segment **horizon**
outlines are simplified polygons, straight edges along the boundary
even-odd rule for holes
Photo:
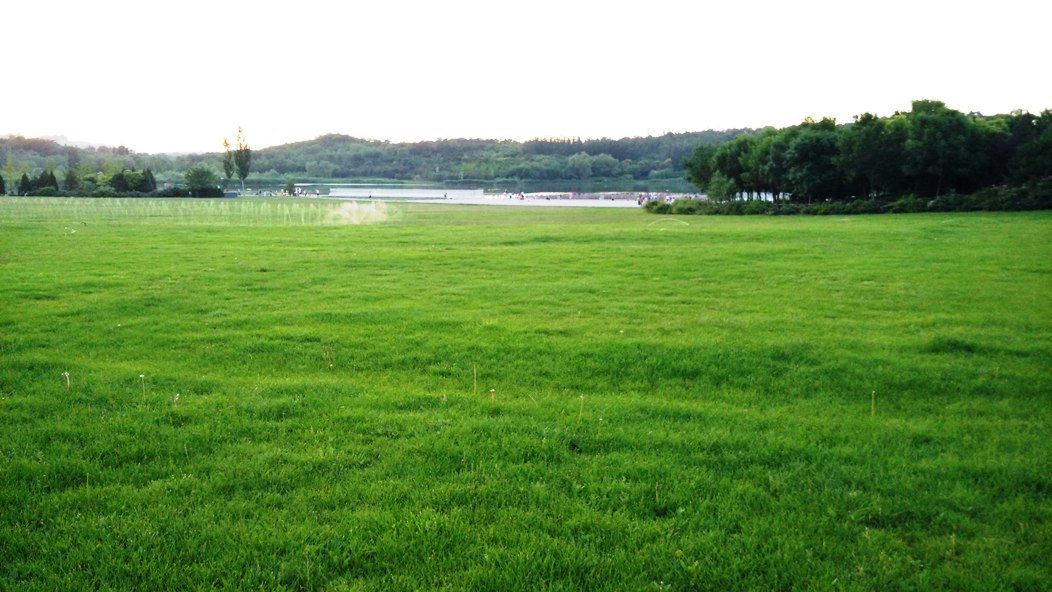
[[[32,137],[63,136],[74,142],[126,147],[140,154],[220,153],[224,137],[233,140],[240,125],[253,149],[308,141],[330,133],[400,143],[462,138],[525,141],[538,138],[627,138],[710,130],[778,128],[830,116],[842,124],[867,111],[883,117],[909,109],[913,99],[934,99],[962,112],[1006,113],[1019,109],[1037,113],[1052,107],[1052,99],[1038,73],[1044,70],[1043,26],[1052,15],[1052,7],[1012,0],[955,10],[903,0],[845,6],[829,0],[804,0],[791,6],[771,0],[744,1],[731,6],[683,6],[672,0],[659,0],[643,10],[628,10],[589,0],[568,5],[551,0],[498,6],[476,0],[456,0],[439,5],[411,0],[380,6],[332,6],[313,0],[298,3],[296,10],[253,9],[252,5],[189,0],[177,10],[145,15],[148,26],[128,27],[126,4],[113,0],[90,4],[55,0],[56,19],[43,42],[32,27],[13,26],[6,39],[15,47],[32,48],[39,62],[64,64],[74,52],[103,57],[100,67],[61,67],[54,83],[78,93],[25,89],[5,95],[7,122],[0,122],[0,133]],[[5,23],[36,22],[37,11],[25,3],[14,5]],[[1012,18],[1012,28],[996,26],[1004,18]],[[169,43],[171,36],[190,42]]]

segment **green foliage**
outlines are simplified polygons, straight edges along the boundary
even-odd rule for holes
[[[29,191],[29,195],[33,196],[46,197],[52,197],[60,195],[60,191],[56,188],[52,186],[48,185],[47,186],[37,187]]]
[[[186,173],[184,177],[187,186],[193,197],[209,197],[222,196],[222,191],[218,186],[219,178],[215,170],[208,166],[201,164],[190,168]]]
[[[572,177],[578,179],[586,179],[592,177],[592,159],[586,152],[580,152],[569,157],[567,161],[568,170]]]
[[[225,137],[223,141],[224,151],[222,165],[224,177],[228,181],[233,177],[235,170],[234,158],[229,141]]]
[[[1011,157],[1008,164],[1011,179],[1017,183],[1023,183],[1052,178],[1052,110],[1046,110],[1038,117],[1021,118],[1020,127],[1015,130],[1013,135],[1023,139],[1017,150]]]
[[[711,178],[713,174],[712,158],[716,150],[715,145],[703,144],[699,144],[692,152],[689,156],[684,158],[683,162],[683,166],[685,178],[701,190],[707,190]]]
[[[241,182],[242,192],[244,192],[244,182],[250,172],[252,156],[252,152],[244,138],[242,129],[239,126],[237,137],[237,148],[233,154],[233,160],[237,175]]]
[[[672,205],[664,200],[658,199],[648,201],[644,205],[645,211],[657,214],[668,214],[672,213]]]
[[[0,175],[0,195],[6,195],[6,185],[4,179],[2,175]]]
[[[785,200],[806,204],[834,201],[852,202],[874,198],[891,201],[910,194],[928,200],[948,194],[971,194],[983,188],[1009,183],[1020,185],[1052,176],[1052,112],[1047,111],[1038,117],[1022,112],[988,117],[962,114],[937,101],[914,101],[911,111],[883,118],[867,113],[856,117],[852,124],[837,126],[833,120],[807,120],[796,126],[741,135],[717,146],[701,145],[684,162],[687,178],[698,187],[718,197],[761,198],[780,204]]]
[[[64,174],[63,187],[67,192],[75,192],[80,188],[81,184],[80,180],[77,175],[77,172],[72,168],[67,168]]]
[[[744,130],[684,133],[640,138],[582,140],[540,139],[527,142],[468,139],[457,139],[412,143],[394,143],[334,135],[322,136],[314,140],[244,152],[249,166],[246,175],[277,178],[289,174],[299,177],[311,177],[307,171],[325,173],[331,178],[391,179],[453,183],[496,184],[504,186],[526,182],[539,187],[546,183],[561,183],[560,188],[572,181],[580,181],[583,161],[588,163],[588,180],[618,178],[624,180],[681,179],[680,162],[699,144],[711,144],[732,138]],[[6,155],[5,175],[9,181],[18,178],[20,162],[29,171],[46,166],[47,157],[65,158],[80,180],[101,171],[111,175],[122,170],[152,170],[168,181],[181,179],[186,170],[196,164],[222,165],[221,170],[231,178],[239,172],[235,160],[236,152],[226,140],[222,154],[153,155],[106,147],[84,149],[61,146],[53,142],[14,137],[0,140],[0,159]],[[577,159],[578,169],[571,169],[568,158],[581,152],[589,159]]]
[[[776,202],[761,200],[733,200],[729,201],[680,199],[670,205],[660,201],[646,203],[645,211],[660,214],[694,214],[727,215],[765,214],[778,215],[846,215],[896,213],[946,212],[1001,211],[1027,211],[1052,209],[1052,178],[1017,186],[1004,186],[987,188],[967,195],[947,194],[934,198],[924,198],[911,194],[893,199],[868,198],[845,201],[828,200],[809,203],[789,202]]]
[[[724,201],[732,199],[738,194],[739,189],[735,181],[726,177],[720,172],[714,172],[711,176],[707,185],[707,194],[710,199],[716,201]]]

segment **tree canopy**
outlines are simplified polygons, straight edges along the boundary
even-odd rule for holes
[[[882,118],[868,112],[856,117],[852,123],[838,126],[833,119],[807,120],[798,125],[779,129],[770,128],[741,135],[718,145],[698,145],[684,161],[685,177],[715,198],[737,198],[804,203],[911,195],[934,198],[946,193],[967,194],[983,188],[1008,183],[1021,183],[1052,177],[1052,109],[1037,116],[1019,111],[1004,115],[963,114],[938,101],[922,100],[913,102],[911,111]]]

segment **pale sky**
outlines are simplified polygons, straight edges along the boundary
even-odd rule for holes
[[[402,142],[446,138],[624,137],[714,129],[794,125],[806,117],[832,116],[843,122],[866,111],[882,115],[909,109],[912,99],[937,99],[962,112],[1004,113],[1021,108],[1036,113],[1052,107],[1049,38],[1052,3],[1034,0],[967,1],[885,0],[880,2],[740,0],[557,1],[371,0],[367,2],[182,0],[53,0],[42,3],[13,2],[4,7],[2,41],[6,80],[0,92],[0,135],[55,136],[153,153],[221,151],[224,136],[232,141],[240,124],[252,148],[312,139],[327,132]]]

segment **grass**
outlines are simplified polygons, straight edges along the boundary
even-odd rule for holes
[[[334,202],[8,199],[0,199],[0,542],[0,589],[598,589],[1052,590],[1052,410],[1052,215],[1046,213],[800,218],[686,218],[687,224],[658,224],[642,211],[390,205],[382,223],[353,225]]]

